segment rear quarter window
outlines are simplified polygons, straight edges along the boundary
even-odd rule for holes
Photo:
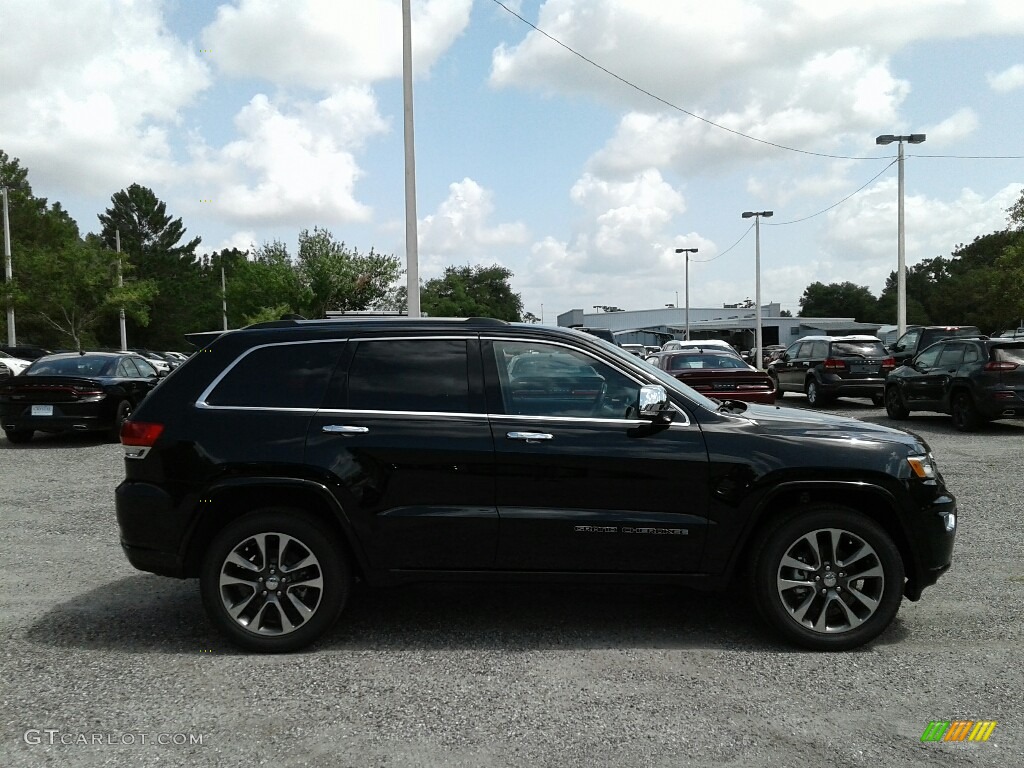
[[[344,344],[340,342],[302,342],[276,344],[253,349],[238,360],[224,375],[204,400],[207,404],[217,406],[281,408],[318,408],[322,400],[327,384],[337,363]]]

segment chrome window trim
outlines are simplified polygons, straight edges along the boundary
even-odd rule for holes
[[[423,335],[399,335],[298,340],[294,341],[274,341],[249,348],[222,370],[200,395],[193,406],[200,410],[302,413],[347,416],[389,416],[439,418],[452,417],[480,420],[506,419],[528,422],[548,421],[552,422],[610,424],[637,427],[652,423],[641,419],[598,419],[586,417],[516,415],[487,413],[385,410],[328,409],[305,407],[294,408],[269,406],[216,405],[208,404],[207,398],[226,375],[247,356],[255,351],[269,347],[297,345],[301,344],[423,340],[506,341],[547,344],[566,348],[589,357],[610,367],[640,386],[661,382],[645,380],[606,361],[563,341],[532,337],[484,335],[474,330],[459,334]],[[670,423],[668,427],[688,427],[692,424],[687,413],[674,403],[670,405],[683,420]]]
[[[270,407],[244,406],[220,406],[210,405],[206,400],[223,379],[245,358],[256,351],[270,347],[289,346],[304,344],[327,343],[346,343],[349,339],[330,338],[332,339],[312,339],[293,341],[277,341],[255,346],[246,350],[221,371],[199,396],[195,404],[196,408],[211,409],[221,409],[225,408],[247,410],[311,410],[315,412],[316,409],[297,409]]]

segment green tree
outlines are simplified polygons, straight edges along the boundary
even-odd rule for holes
[[[233,253],[227,268],[227,285],[229,322],[232,326],[250,324],[267,320],[276,320],[287,314],[300,312],[302,291],[298,273],[291,260],[285,244],[275,240],[254,249],[250,259],[246,253],[239,258]]]
[[[386,302],[393,291],[393,285],[401,273],[401,265],[398,257],[376,253],[372,248],[368,254],[360,254],[357,249],[347,250],[344,242],[337,241],[329,230],[316,227],[312,232],[303,229],[299,236],[298,251],[298,272],[304,292],[303,303],[306,317],[325,318],[327,310],[342,311],[359,311],[376,307]]]
[[[155,281],[156,291],[151,300],[150,314],[157,321],[146,327],[135,321],[129,329],[129,343],[133,346],[167,349],[181,347],[183,333],[206,329],[197,326],[196,297],[206,293],[200,267],[195,251],[202,239],[197,237],[183,243],[186,231],[180,218],[175,219],[167,213],[166,206],[151,189],[136,184],[111,196],[111,206],[98,216],[102,227],[100,238],[107,248],[113,249],[119,232],[121,249],[125,260],[131,267],[133,279]]]
[[[118,288],[116,255],[105,249],[95,237],[81,239],[77,225],[58,203],[49,206],[46,200],[33,196],[27,169],[0,150],[0,183],[9,187],[9,212],[14,280],[3,287],[3,301],[12,300],[16,311],[18,339],[56,348],[90,346],[103,343],[103,334],[97,332],[104,320],[116,319],[118,309],[124,307],[127,315],[142,325],[147,321],[146,302],[153,288],[149,282]],[[6,317],[2,318],[4,334],[6,338]]]
[[[19,280],[20,293],[18,307],[22,314],[39,320],[49,329],[57,347],[71,346],[76,349],[103,345],[94,332],[101,320],[117,316],[119,310],[123,308],[127,317],[142,325],[149,323],[148,309],[155,287],[152,281],[129,282],[120,288],[117,283],[117,254],[106,249],[96,237],[90,237],[85,240],[71,240],[56,248],[29,248],[22,252],[21,267],[24,277]]]
[[[1021,195],[1008,211],[1008,225],[1009,229],[1019,231],[1024,230],[1024,190]]]
[[[851,317],[862,322],[872,322],[877,313],[877,300],[866,286],[857,286],[851,282],[824,284],[819,281],[808,286],[800,300],[800,315],[806,317]]]
[[[507,268],[497,265],[487,267],[479,266],[447,267],[443,277],[427,281],[421,292],[421,307],[424,313],[438,317],[490,317],[511,321],[521,321],[523,306],[521,296],[512,291],[509,280],[514,274]]]

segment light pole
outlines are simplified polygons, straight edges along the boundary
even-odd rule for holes
[[[698,252],[698,248],[676,248],[675,253],[685,253],[685,309],[685,340],[690,341],[689,310],[689,284],[688,269],[690,254]],[[677,296],[677,305],[678,303],[678,294]]]
[[[9,290],[13,280],[11,254],[10,231],[8,208],[8,186],[2,186],[3,211],[4,241],[5,267],[5,279]],[[8,299],[6,311],[8,344],[12,347],[16,346],[15,319],[13,303],[12,299]]]
[[[119,309],[119,324],[121,347],[122,352],[127,351],[126,322],[125,311],[123,303]],[[115,239],[116,251],[118,255],[118,283],[119,287],[123,287],[123,277],[121,255],[121,247],[119,230],[115,230]]]
[[[755,285],[755,326],[756,351],[755,366],[759,369],[763,369],[762,322],[760,280],[760,251],[759,222],[761,217],[773,217],[773,211],[766,211],[754,212],[748,211],[742,213],[742,218],[755,217],[755,272],[756,276]]]
[[[911,134],[902,136],[890,135],[881,135],[876,138],[876,145],[887,145],[895,141],[898,142],[898,273],[897,277],[898,299],[897,322],[897,338],[901,337],[906,331],[906,276],[905,253],[904,198],[904,154],[903,141],[913,144],[919,144],[925,142],[926,134]]]

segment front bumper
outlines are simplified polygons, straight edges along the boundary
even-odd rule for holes
[[[952,553],[959,521],[957,503],[952,495],[944,492],[922,508],[923,524],[916,533],[914,545],[917,552],[916,567],[908,568],[907,579],[904,591],[905,596],[912,601],[918,600],[924,589],[935,584],[942,575],[950,568],[952,561]]]

